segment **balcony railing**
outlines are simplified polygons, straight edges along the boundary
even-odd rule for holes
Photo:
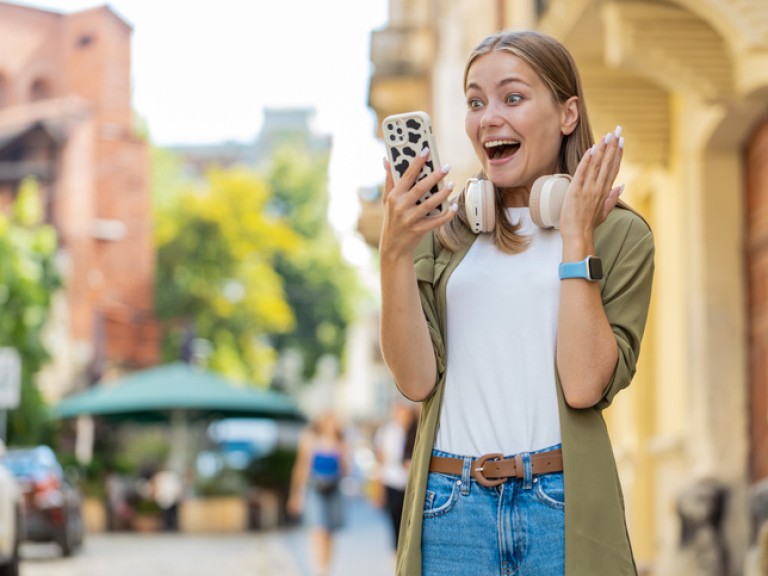
[[[0,182],[17,182],[27,177],[34,177],[46,181],[51,180],[54,174],[54,168],[51,162],[47,160],[27,160],[23,161],[0,161]]]

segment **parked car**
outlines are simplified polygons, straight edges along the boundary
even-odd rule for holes
[[[37,542],[54,542],[58,544],[63,556],[70,556],[83,544],[84,528],[82,517],[82,497],[77,487],[69,482],[54,452],[50,447],[42,445],[28,448],[9,448],[2,460],[18,481],[24,500],[24,517],[25,531],[22,539]]]
[[[19,576],[19,547],[23,531],[22,506],[22,499],[18,484],[14,476],[4,465],[0,464],[0,576]],[[0,459],[6,451],[5,443],[0,439]]]

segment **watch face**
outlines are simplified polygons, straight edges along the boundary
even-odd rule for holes
[[[601,280],[603,277],[602,263],[600,258],[596,257],[590,257],[587,261],[589,272],[589,277],[594,280]]]

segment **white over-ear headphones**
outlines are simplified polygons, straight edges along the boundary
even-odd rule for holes
[[[476,234],[484,233],[492,231],[495,226],[495,188],[493,184],[490,180],[475,178],[470,178],[467,183],[465,194],[465,210],[471,230]]]
[[[539,177],[533,184],[529,201],[532,221],[541,228],[559,228],[560,216],[565,195],[572,177],[568,174],[556,174]],[[495,224],[495,190],[491,181],[478,178],[470,178],[465,189],[465,210],[470,228],[475,234],[486,233],[493,231]]]

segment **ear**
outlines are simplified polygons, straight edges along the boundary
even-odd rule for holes
[[[572,96],[561,105],[561,131],[563,135],[570,135],[575,129],[578,124],[580,117],[578,104],[579,100],[578,96]]]

